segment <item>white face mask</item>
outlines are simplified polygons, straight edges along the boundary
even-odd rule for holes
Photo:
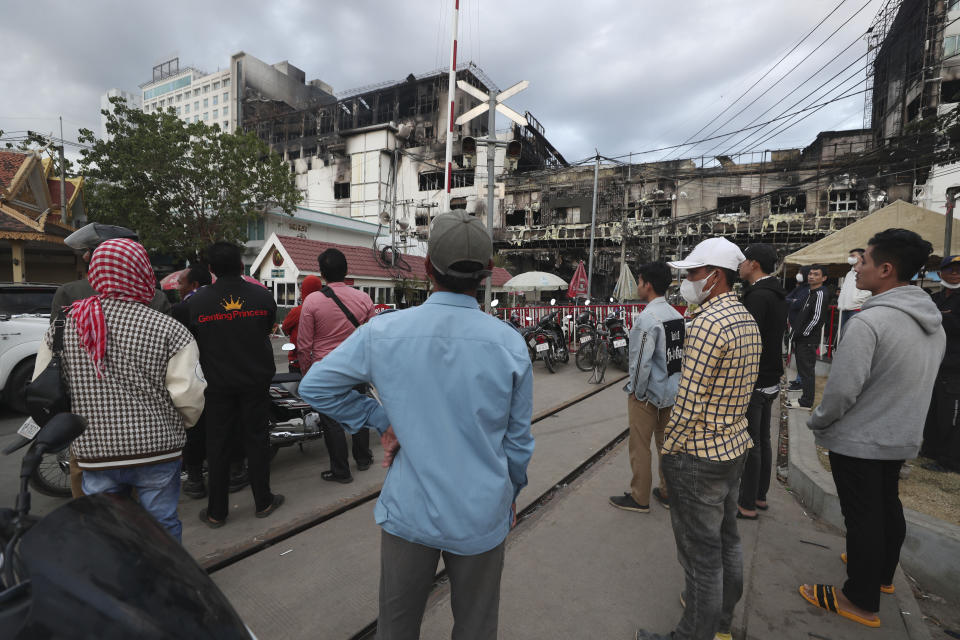
[[[798,272],[795,277],[797,282],[802,284],[804,280],[802,273]]]
[[[681,282],[680,289],[680,294],[688,303],[700,305],[709,295],[715,286],[716,282],[708,289],[704,290],[705,285],[710,276],[710,273],[704,278],[697,281],[692,281],[686,278]]]
[[[858,258],[854,257],[855,256],[851,256],[847,258],[847,263],[852,266],[855,266],[859,262]]]
[[[956,290],[956,289],[960,288],[960,283],[953,284],[949,283],[944,280],[941,280],[941,284],[944,288],[952,290]]]

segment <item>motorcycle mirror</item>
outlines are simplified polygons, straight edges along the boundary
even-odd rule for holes
[[[615,301],[616,300],[612,297],[610,297],[610,303],[614,303]]]
[[[590,301],[591,300],[587,299],[584,302],[585,307],[590,305]]]
[[[286,343],[282,345],[281,350],[286,352],[295,350],[295,345],[292,343]]]
[[[86,419],[72,413],[63,412],[52,417],[36,436],[36,445],[46,453],[57,453],[66,448],[69,444],[83,433],[87,425]]]
[[[493,299],[491,302],[491,307],[497,307],[499,303],[499,300],[497,299]]]
[[[556,300],[555,298],[551,298],[550,303],[551,307],[552,306],[556,304]]]

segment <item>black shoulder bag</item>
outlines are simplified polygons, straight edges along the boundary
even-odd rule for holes
[[[64,377],[62,360],[65,320],[61,318],[53,323],[54,331],[51,360],[47,366],[27,387],[25,393],[25,399],[28,412],[35,422],[42,427],[56,414],[70,411],[70,400],[69,391]]]
[[[324,295],[333,300],[345,315],[350,322],[356,327],[360,327],[360,324],[356,318],[333,291],[329,286],[325,286],[320,290]]]

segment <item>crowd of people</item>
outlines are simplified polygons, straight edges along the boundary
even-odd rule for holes
[[[475,293],[492,268],[492,242],[480,220],[462,211],[436,217],[424,263],[434,291],[423,305],[376,317],[370,297],[344,283],[349,268],[342,253],[332,248],[317,257],[321,277],[303,281],[303,301],[283,322],[296,345],[288,367],[303,374],[298,394],[322,415],[331,467],[320,476],[330,482],[351,483],[347,431],[358,472],[373,463],[368,430],[379,434],[387,476],[374,513],[382,532],[378,638],[416,638],[440,556],[450,576],[455,639],[495,638],[506,536],[516,522],[516,504],[535,445],[531,431],[533,378],[527,346],[512,327],[479,310]],[[816,345],[826,310],[825,269],[814,265],[804,275],[807,291],[788,295],[775,278],[779,259],[772,245],[752,244],[742,250],[725,238],[709,238],[680,261],[647,263],[638,272],[638,297],[647,304],[632,328],[627,396],[631,490],[609,500],[615,508],[649,513],[651,497],[669,510],[680,564],[685,574],[682,617],[668,636],[639,628],[637,639],[730,639],[732,615],[743,589],[742,554],[737,520],[757,520],[766,509],[772,472],[771,415],[784,373],[783,337],[789,325],[800,379],[800,408],[813,409]],[[56,329],[65,327],[62,356],[73,409],[90,425],[71,447],[85,493],[135,491],[143,507],[178,540],[181,459],[188,475],[183,491],[209,498],[199,518],[212,529],[227,524],[231,464],[244,459],[258,517],[270,517],[285,501],[270,489],[268,430],[269,386],[276,369],[269,339],[278,309],[267,289],[244,280],[240,246],[220,241],[207,248],[204,265],[184,270],[179,284],[182,300],[167,312],[157,300],[156,281],[146,252],[129,230],[103,227],[90,253],[87,283],[63,285],[35,371],[49,363]],[[933,299],[909,280],[928,260],[933,247],[913,232],[893,228],[871,237],[866,248],[850,251],[853,278],[845,277],[841,293],[847,314],[821,402],[808,418],[818,443],[827,448],[847,529],[846,585],[801,585],[800,594],[810,603],[869,626],[877,626],[880,593],[890,591],[905,531],[897,484],[900,466],[923,446],[939,452],[955,447],[960,256],[948,256],[940,267],[945,289]],[[675,270],[683,272],[679,293],[697,312],[688,322],[665,300]],[[934,393],[893,394],[905,381]],[[657,486],[652,479],[653,453],[659,457]],[[848,282],[867,294],[843,295]],[[742,298],[734,292],[738,278],[744,282]]]
[[[683,615],[669,636],[639,628],[637,640],[730,640],[733,610],[742,593],[742,553],[736,520],[756,520],[769,506],[766,499],[772,475],[771,412],[784,372],[784,336],[789,334],[799,376],[788,388],[802,392],[799,401],[785,406],[812,412],[807,423],[819,445],[827,448],[847,531],[845,561],[848,578],[844,585],[804,584],[798,590],[808,603],[870,627],[879,626],[879,595],[893,592],[893,578],[906,531],[898,484],[903,461],[916,456],[922,443],[938,453],[958,443],[956,359],[949,355],[960,343],[956,314],[960,284],[960,256],[946,256],[940,267],[941,278],[947,286],[933,297],[910,281],[927,264],[933,246],[911,230],[889,229],[870,238],[867,247],[849,251],[850,272],[843,279],[840,294],[843,327],[820,404],[814,410],[816,350],[830,298],[824,288],[826,268],[815,264],[798,275],[798,287],[789,296],[773,276],[779,259],[772,245],[753,244],[742,252],[723,237],[702,241],[684,260],[640,267],[637,293],[647,304],[631,331],[628,406],[631,491],[609,499],[613,506],[640,513],[649,512],[651,496],[670,512],[679,560],[684,572]],[[667,265],[687,272],[679,290],[687,303],[699,309],[686,327],[661,304],[671,279]],[[660,484],[651,490],[651,436],[660,455]],[[731,292],[736,275],[745,282],[741,301]],[[906,379],[918,393],[893,393]],[[682,361],[676,362],[677,343],[682,340]]]

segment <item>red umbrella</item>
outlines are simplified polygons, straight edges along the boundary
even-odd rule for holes
[[[165,276],[160,282],[161,289],[166,290],[172,290],[177,289],[179,276],[184,270],[179,270]],[[247,275],[243,275],[242,278],[248,282],[259,285],[260,286],[266,288],[265,285],[251,276]],[[211,278],[214,283],[217,279],[215,275],[211,273]]]
[[[588,280],[583,261],[581,259],[573,276],[570,281],[567,294],[569,298],[574,299],[580,297],[588,297]]]

